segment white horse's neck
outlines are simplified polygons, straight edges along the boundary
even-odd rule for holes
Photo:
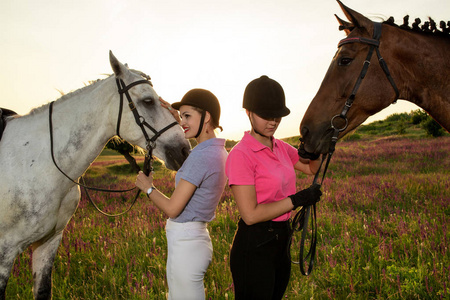
[[[55,159],[60,167],[75,179],[82,175],[84,172],[100,153],[106,143],[115,133],[115,122],[117,122],[117,113],[119,106],[119,96],[113,76],[64,96],[58,100],[53,105],[53,112],[52,116],[53,128],[53,150]],[[42,113],[48,114],[48,109]]]

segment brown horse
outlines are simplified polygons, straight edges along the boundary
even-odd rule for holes
[[[346,31],[347,37],[340,42],[336,53],[317,93],[308,108],[300,125],[301,139],[307,152],[316,154],[327,153],[333,136],[340,138],[361,124],[370,116],[384,109],[399,98],[416,104],[427,112],[448,131],[450,131],[450,43],[449,29],[441,22],[442,31],[436,29],[435,23],[431,19],[419,30],[417,20],[412,29],[408,27],[408,16],[404,19],[406,24],[396,26],[391,19],[382,23],[375,23],[359,13],[338,2],[349,22],[344,21],[337,17],[341,30]]]

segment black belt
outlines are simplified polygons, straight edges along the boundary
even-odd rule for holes
[[[238,225],[244,227],[258,227],[267,228],[268,230],[273,229],[279,229],[290,228],[290,224],[289,220],[285,221],[271,221],[273,220],[256,223],[252,225],[247,225],[243,219],[241,218],[239,221]]]

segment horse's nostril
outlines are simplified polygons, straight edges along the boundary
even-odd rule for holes
[[[175,147],[177,148],[169,147],[165,148],[165,152],[168,164],[167,165],[168,168],[174,170],[178,170],[184,162],[188,156],[190,152],[190,147],[184,146],[180,147]]]
[[[189,156],[190,150],[188,147],[183,147],[182,150],[182,154],[184,158],[187,158]]]
[[[306,126],[302,126],[300,133],[301,135],[301,140],[305,138],[307,135],[309,131],[309,130]]]

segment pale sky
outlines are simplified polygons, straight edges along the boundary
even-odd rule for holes
[[[218,137],[239,140],[250,125],[242,105],[243,92],[248,82],[264,74],[278,81],[283,87],[291,114],[283,119],[275,136],[281,138],[299,135],[298,127],[310,102],[315,95],[337,48],[337,42],[346,36],[339,30],[334,14],[346,19],[335,0],[308,1],[304,0],[144,0],[57,0],[1,0],[0,5],[0,56],[2,60],[0,78],[0,107],[10,108],[21,114],[27,114],[31,109],[60,98],[59,90],[65,93],[81,88],[89,81],[105,77],[101,74],[111,74],[108,53],[110,49],[120,61],[151,76],[156,92],[170,103],[177,101],[191,88],[203,88],[212,91],[219,99],[222,109],[221,124],[224,130]],[[404,15],[410,14],[410,22],[419,16],[424,23],[430,15],[436,22],[450,20],[450,1],[446,0],[376,0],[343,0],[344,4],[376,21],[394,16],[397,24],[402,24]],[[368,121],[383,119],[394,112],[408,112],[419,108],[404,100],[372,117]]]

